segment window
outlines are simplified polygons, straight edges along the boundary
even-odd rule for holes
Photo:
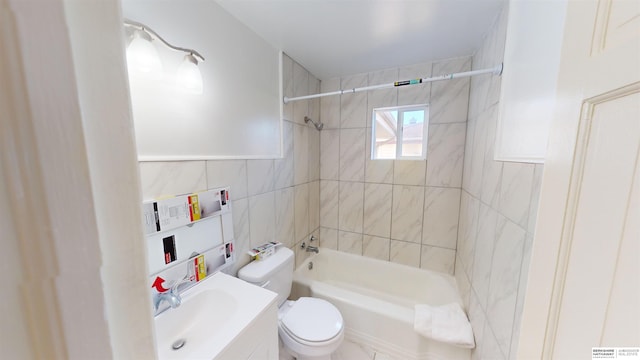
[[[379,108],[373,110],[372,148],[372,159],[404,159],[411,160],[426,159],[428,126],[428,105],[412,105],[410,106]]]

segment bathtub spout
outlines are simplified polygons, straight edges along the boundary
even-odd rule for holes
[[[315,252],[316,254],[320,252],[319,251],[318,247],[312,246],[307,246],[306,248],[306,252]]]

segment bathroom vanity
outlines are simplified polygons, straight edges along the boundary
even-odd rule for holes
[[[158,359],[278,360],[277,305],[275,293],[221,272],[233,264],[235,260],[233,222],[228,187],[150,201],[143,204],[143,219],[145,226],[148,257],[149,284],[152,289],[150,302],[156,314],[154,320]]]
[[[174,309],[168,309],[155,317],[156,342],[159,359],[187,359],[244,360],[278,360],[277,310],[275,293],[247,283],[234,277],[218,272],[182,293],[182,304]]]

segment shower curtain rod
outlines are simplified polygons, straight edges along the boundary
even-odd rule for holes
[[[430,82],[455,79],[457,78],[466,77],[490,73],[494,75],[501,75],[503,68],[503,62],[497,66],[490,68],[457,73],[447,74],[428,78],[414,79],[378,85],[342,90],[310,95],[289,98],[284,96],[283,100],[285,104],[295,101],[318,98],[328,96],[339,95],[359,92],[364,91],[382,89],[409,85],[413,85]]]

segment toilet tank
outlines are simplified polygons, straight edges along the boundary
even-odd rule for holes
[[[294,266],[294,255],[293,251],[283,246],[279,246],[276,250],[274,254],[263,260],[253,261],[240,269],[238,272],[238,277],[243,280],[275,292],[278,294],[277,301],[279,307],[289,296],[291,291]]]

